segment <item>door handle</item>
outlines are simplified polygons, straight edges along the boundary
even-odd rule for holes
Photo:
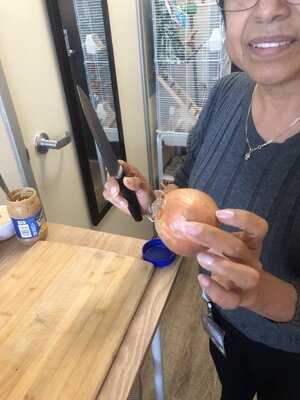
[[[67,132],[65,137],[61,139],[56,141],[54,140],[49,140],[49,136],[45,133],[41,133],[36,136],[35,141],[35,146],[37,150],[40,154],[44,154],[48,152],[49,149],[53,149],[58,150],[64,147],[72,141],[71,133]]]

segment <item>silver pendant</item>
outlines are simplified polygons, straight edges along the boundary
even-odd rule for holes
[[[250,151],[246,153],[244,157],[244,158],[246,161],[250,159],[251,155],[251,151]]]

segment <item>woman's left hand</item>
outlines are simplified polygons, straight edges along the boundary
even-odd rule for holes
[[[221,307],[227,309],[233,309],[240,306],[250,308],[254,304],[262,273],[262,266],[260,260],[260,255],[263,241],[268,231],[268,224],[264,219],[250,212],[236,209],[217,210],[217,217],[221,223],[240,229],[240,231],[235,233],[230,233],[220,229],[208,225],[192,222],[186,222],[184,230],[185,234],[202,245],[206,246],[209,250],[198,254],[197,258],[202,267],[211,272],[211,277],[204,275],[199,275],[199,281],[202,288],[213,301]]]

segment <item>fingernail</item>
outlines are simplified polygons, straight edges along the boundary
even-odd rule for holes
[[[208,279],[205,275],[199,275],[199,277],[198,278],[201,285],[202,286],[206,287],[206,288],[208,287],[210,283]]]
[[[132,184],[133,181],[131,177],[125,177],[124,176],[123,181],[125,184],[130,184],[128,185]]]
[[[205,266],[206,265],[210,265],[214,262],[214,258],[211,256],[205,253],[200,253],[197,257],[199,262]]]
[[[216,214],[219,219],[223,219],[228,220],[232,219],[234,215],[234,212],[231,210],[218,210],[216,213]]]

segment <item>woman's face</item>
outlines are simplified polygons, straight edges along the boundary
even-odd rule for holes
[[[300,5],[290,5],[284,0],[259,0],[258,4],[253,8],[249,10],[240,12],[226,13],[226,28],[227,50],[231,60],[257,82],[267,85],[276,85],[298,79],[300,82]]]

